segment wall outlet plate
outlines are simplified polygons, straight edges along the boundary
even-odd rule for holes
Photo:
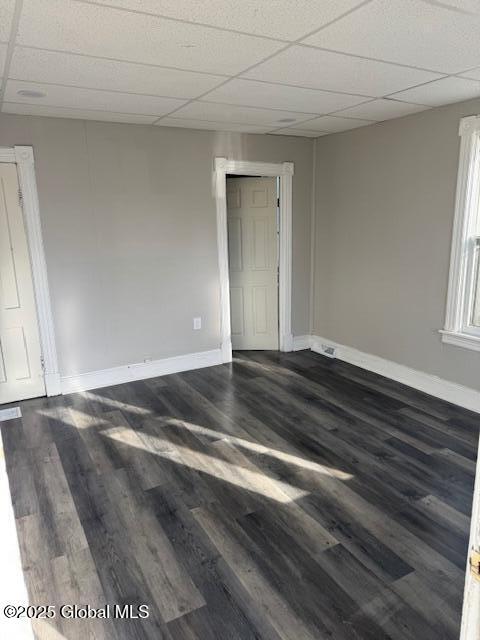
[[[196,330],[200,330],[202,327],[202,321],[201,317],[197,317],[193,318],[193,329]]]

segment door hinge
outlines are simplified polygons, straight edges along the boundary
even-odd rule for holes
[[[23,194],[21,189],[19,187],[18,192],[18,199],[19,205],[23,210]]]
[[[45,371],[45,361],[44,356],[41,356],[40,358],[40,362],[42,370]]]
[[[469,558],[470,571],[471,575],[477,580],[480,581],[480,551],[471,550]]]

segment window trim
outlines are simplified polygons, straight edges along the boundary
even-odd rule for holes
[[[480,329],[469,324],[469,316],[471,309],[471,290],[472,286],[470,270],[467,266],[471,263],[472,245],[471,241],[474,216],[474,207],[478,207],[480,199],[480,116],[470,116],[460,120],[459,133],[461,139],[452,239],[445,326],[441,333],[443,342],[470,349],[480,351]]]

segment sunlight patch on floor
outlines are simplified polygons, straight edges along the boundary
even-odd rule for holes
[[[308,492],[264,474],[260,470],[256,471],[249,468],[233,464],[224,460],[175,443],[174,454],[178,454],[179,460],[174,459],[173,461],[222,481],[236,486],[245,490],[254,492],[281,503],[287,503],[305,496]],[[149,440],[153,445],[153,449],[142,443],[132,444],[128,428],[115,427],[104,431],[102,435],[139,448],[171,461],[173,452],[165,451],[166,447],[171,445],[171,441],[155,436],[150,436]]]
[[[72,408],[68,408],[59,412],[55,412],[52,410],[38,410],[38,413],[50,419],[57,419],[63,424],[79,430],[101,427],[110,425],[111,423],[106,419],[100,416],[92,415],[80,410]]]
[[[244,449],[246,449],[255,453],[268,455],[288,464],[291,464],[306,470],[310,470],[322,474],[332,476],[341,480],[351,480],[354,476],[338,469],[317,463],[313,461],[266,446],[256,442],[246,440],[229,434],[216,431],[203,426],[173,418],[170,418],[167,423],[177,426],[183,427],[192,433],[210,437],[215,440],[218,439],[223,439]]]
[[[170,426],[184,429],[194,435],[211,438],[212,442],[223,440],[254,454],[268,456],[288,465],[292,465],[302,471],[310,471],[344,481],[350,480],[355,476],[340,469],[326,465],[249,440],[170,416],[154,416],[161,432],[161,427]],[[62,423],[76,429],[103,428],[109,437],[114,437],[115,433],[119,434],[117,439],[132,446],[138,446],[138,435],[133,437],[135,430],[129,428],[114,426],[107,416],[89,414],[84,411],[73,408],[69,408],[61,413],[61,419]],[[172,444],[168,439],[162,439],[160,435],[149,435],[149,438],[153,438],[153,450],[145,446],[145,450],[156,453],[160,450],[172,450]],[[51,419],[56,415],[50,410],[39,410],[39,413]],[[60,418],[57,413],[56,417]]]
[[[127,402],[119,401],[100,395],[97,393],[87,391],[82,393],[82,396],[87,400],[89,400],[111,407],[111,410],[123,410],[136,415],[152,415],[152,411],[143,407],[140,407]]]

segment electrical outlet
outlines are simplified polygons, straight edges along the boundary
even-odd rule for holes
[[[193,329],[196,330],[200,330],[202,327],[202,321],[201,317],[197,317],[193,318]]]
[[[323,344],[321,345],[322,353],[326,356],[332,358],[336,358],[336,350],[334,347],[327,345]]]

